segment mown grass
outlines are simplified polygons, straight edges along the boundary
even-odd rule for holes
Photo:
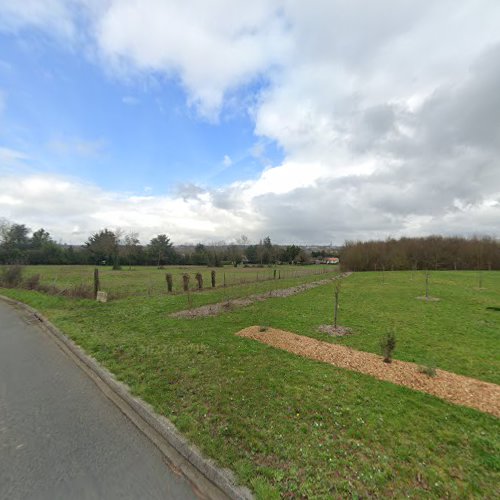
[[[474,290],[474,276],[469,273],[434,273],[430,292],[443,300],[427,304],[414,298],[422,293],[423,277],[406,273],[386,273],[385,285],[376,273],[355,274],[344,282],[341,297],[341,323],[354,329],[354,335],[337,340],[316,332],[317,326],[333,319],[333,285],[325,285],[288,298],[275,298],[219,316],[187,320],[169,318],[169,312],[186,308],[185,296],[127,298],[104,304],[15,290],[2,291],[43,311],[55,323],[160,412],[172,420],[182,432],[222,465],[234,469],[240,481],[250,486],[260,498],[289,497],[332,498],[377,496],[444,497],[498,497],[500,470],[500,421],[489,415],[447,403],[433,397],[300,357],[233,335],[236,331],[252,324],[263,324],[351,345],[362,350],[378,351],[378,339],[390,325],[399,339],[395,357],[425,363],[431,355],[437,367],[498,382],[500,312],[486,308],[500,306],[500,273],[489,273],[483,276],[485,290]],[[224,289],[197,295],[197,299],[212,302],[223,297]],[[254,286],[246,286],[246,293],[254,293]]]
[[[343,282],[340,300],[339,324],[352,329],[353,334],[343,337],[330,337],[316,331],[319,325],[333,323],[333,284],[311,290],[308,294],[288,298],[286,305],[266,303],[261,306],[262,313],[271,325],[324,340],[350,346],[359,350],[380,353],[380,340],[392,329],[398,338],[394,358],[426,365],[434,365],[438,368],[500,384],[500,293],[500,272],[483,272],[483,289],[478,289],[477,272],[433,272],[430,278],[430,295],[441,300],[428,302],[416,298],[425,295],[425,273],[395,272],[385,272],[384,278],[378,273],[356,273]]]

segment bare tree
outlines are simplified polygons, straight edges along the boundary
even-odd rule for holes
[[[335,280],[334,297],[334,328],[336,329],[338,325],[338,316],[339,302],[341,290],[342,283],[340,279]]]
[[[140,242],[138,238],[140,234],[137,232],[129,232],[124,236],[123,240],[123,244],[121,248],[122,253],[124,257],[127,260],[130,270],[134,257],[137,257],[140,250]]]

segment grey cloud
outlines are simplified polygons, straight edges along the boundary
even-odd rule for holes
[[[440,88],[424,105],[420,112],[420,117],[424,125],[424,140],[437,152],[449,152],[455,148],[468,147],[487,148],[499,152],[500,145],[500,44],[489,49],[475,62],[465,83],[458,86],[448,86]]]
[[[366,109],[351,121],[348,146],[354,155],[363,152],[378,156],[387,165],[368,176],[359,177],[353,186],[362,205],[367,209],[397,216],[426,215],[439,218],[458,211],[457,206],[474,207],[500,192],[500,66],[500,44],[484,52],[472,66],[469,74],[460,84],[441,86],[414,112],[387,103]],[[410,130],[409,136],[401,130]]]
[[[397,110],[394,105],[388,104],[383,104],[370,107],[359,113],[358,119],[354,121],[355,133],[354,131],[351,147],[356,151],[362,153],[370,151],[373,147],[383,144],[388,138],[390,134],[395,132],[395,128],[397,116],[401,111]]]
[[[427,13],[432,6],[424,3],[417,3],[411,0],[380,0],[376,2],[360,0],[345,1],[341,0],[324,0],[319,2],[315,2],[314,6],[298,1],[288,2],[286,13],[301,42],[300,49],[308,60],[316,60],[321,59],[342,61],[346,66],[364,65],[374,58],[375,54],[383,49],[386,44],[392,42],[394,38],[407,32]],[[335,34],[333,41],[331,33]]]
[[[345,238],[367,238],[370,234],[374,237],[388,232],[395,232],[401,230],[403,220],[374,209],[352,194],[359,187],[356,179],[351,179],[351,184],[347,179],[319,181],[317,185],[305,188],[300,188],[282,195],[268,194],[257,197],[253,200],[253,208],[265,220],[264,224],[266,229],[278,241],[287,242],[294,241],[301,243],[311,242],[322,243],[332,241],[339,243]]]
[[[242,198],[242,188],[239,186],[230,186],[222,188],[211,191],[211,199],[214,207],[221,209],[230,211],[235,214],[239,215],[243,207]]]
[[[195,200],[199,200],[199,196],[206,193],[206,189],[203,188],[193,183],[181,183],[176,187],[175,191],[175,195],[181,198],[185,201],[192,199]]]

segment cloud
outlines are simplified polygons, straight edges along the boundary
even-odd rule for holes
[[[223,166],[227,168],[231,166],[234,163],[229,155],[224,155],[223,160]]]
[[[21,2],[17,2],[9,0],[0,0],[0,30],[15,33],[23,30],[29,27],[39,29],[49,33],[53,36],[57,36],[66,39],[71,39],[76,35],[75,16],[75,10],[80,2],[76,1],[46,0],[24,0]]]
[[[204,195],[207,191],[199,186],[192,183],[181,183],[176,187],[175,192],[175,196],[181,198],[185,201],[192,200],[200,200],[200,196]]]
[[[57,176],[42,175],[12,176],[2,178],[2,195],[0,199],[0,212],[11,221],[21,221],[31,227],[45,226],[57,239],[77,244],[86,240],[89,234],[99,228],[110,227],[139,231],[142,241],[147,241],[155,235],[167,232],[177,243],[186,242],[213,241],[224,239],[229,240],[240,234],[252,232],[256,223],[247,215],[234,213],[215,206],[207,192],[192,186],[184,186],[180,192],[171,196],[127,195],[105,191],[96,186]],[[188,195],[187,190],[194,194]]]
[[[262,74],[282,59],[288,48],[285,20],[279,11],[280,2],[257,0],[253,2],[235,2],[231,0],[220,0],[209,3],[199,0],[188,2],[166,2],[158,0],[151,0],[140,2],[126,1],[111,1],[95,23],[96,42],[102,58],[116,70],[128,73],[145,72],[159,72],[171,77],[178,78],[188,94],[188,100],[204,117],[216,119],[226,93]]]
[[[30,1],[25,14],[14,2],[1,2],[2,29],[17,30],[28,25],[72,36],[84,29],[86,43],[91,43],[96,60],[110,74],[129,77],[155,76],[160,81],[176,82],[185,90],[187,103],[206,119],[217,120],[227,103],[241,94],[255,127],[256,139],[252,154],[266,166],[257,178],[211,189],[190,183],[179,186],[170,196],[131,197],[102,191],[95,187],[66,187],[69,193],[80,190],[96,197],[101,208],[89,207],[77,196],[73,203],[79,206],[60,229],[63,235],[68,227],[90,228],[85,216],[94,224],[144,227],[147,234],[170,227],[177,241],[227,237],[243,232],[257,238],[269,233],[277,241],[320,242],[405,234],[493,231],[500,211],[500,36],[500,3],[495,0],[422,2],[403,0],[352,1],[322,0],[307,3],[296,0],[241,2],[230,0],[180,2],[116,0],[104,2],[49,2],[53,9],[47,14]],[[32,204],[10,205],[13,216],[27,215],[39,204],[50,222],[52,211],[62,214],[63,207],[44,198],[25,195]],[[271,165],[265,156],[265,145],[274,142],[285,155],[281,165]],[[92,151],[92,145],[65,140],[55,147],[61,151]],[[9,184],[4,201],[24,195],[14,184]],[[86,11],[85,28],[75,17],[77,11]],[[233,161],[227,154],[222,162],[226,168]]]
[[[15,164],[29,160],[29,156],[23,152],[13,149],[5,147],[0,147],[0,166],[3,166]]]

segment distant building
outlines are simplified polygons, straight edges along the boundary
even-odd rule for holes
[[[339,258],[335,257],[325,257],[327,258],[323,258],[321,262],[323,264],[331,264],[336,265],[334,264],[339,264]]]

